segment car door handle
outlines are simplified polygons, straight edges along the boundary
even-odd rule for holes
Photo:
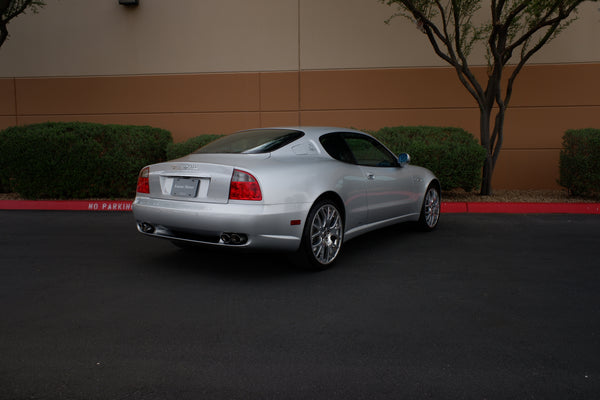
[[[369,173],[366,174],[367,179],[369,180],[373,180],[374,178],[374,174],[369,172]]]

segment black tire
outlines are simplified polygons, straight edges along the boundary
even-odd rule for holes
[[[439,186],[435,183],[431,183],[428,187],[425,193],[418,223],[419,229],[423,231],[431,231],[435,229],[439,223],[441,203],[441,198]]]
[[[309,213],[305,223],[302,240],[299,251],[302,256],[302,267],[307,269],[316,270],[322,270],[331,266],[336,260],[340,253],[343,242],[344,227],[342,215],[337,204],[333,201],[329,199],[321,199],[314,204]]]

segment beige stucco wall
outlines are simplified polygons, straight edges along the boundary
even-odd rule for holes
[[[279,70],[295,69],[298,64],[298,21],[296,0],[254,0],[250,1],[194,0],[140,0],[140,7],[130,8],[119,5],[117,0],[48,0],[47,5],[39,14],[20,17],[9,25],[12,38],[0,49],[0,76],[58,76],[140,74]]]
[[[0,49],[0,77],[125,75],[223,72],[285,71],[303,69],[389,68],[442,66],[446,65],[432,51],[425,37],[409,21],[399,18],[386,25],[383,21],[395,11],[376,0],[175,0],[140,0],[140,7],[131,8],[120,6],[117,0],[47,0],[47,6],[36,15],[31,14],[18,17],[9,26],[11,37]],[[582,4],[578,21],[531,61],[535,63],[573,63],[600,62],[600,13],[597,2]],[[474,64],[486,63],[480,52],[474,52]]]
[[[177,142],[205,133],[229,133],[239,129],[281,125],[332,125],[370,129],[394,125],[437,125],[462,127],[478,136],[478,110],[475,103],[456,78],[455,72],[435,56],[424,36],[409,22],[400,18],[387,25],[382,22],[394,11],[376,0],[176,0],[141,0],[138,8],[121,7],[116,0],[47,0],[47,5],[39,14],[21,16],[9,25],[12,37],[0,49],[0,127],[48,121],[85,121],[156,126],[170,130]],[[585,3],[580,10],[580,19],[532,60],[517,81],[513,100],[507,115],[504,146],[494,177],[495,188],[556,188],[561,138],[567,128],[600,127],[600,3]],[[475,53],[472,61],[484,65],[484,59]],[[475,68],[484,77],[485,68]]]

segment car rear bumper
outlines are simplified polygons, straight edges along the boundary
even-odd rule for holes
[[[149,236],[219,246],[226,246],[293,251],[299,248],[305,219],[311,206],[309,203],[301,203],[266,205],[261,203],[233,202],[226,204],[201,203],[197,202],[160,199],[137,196],[132,207],[138,230]],[[226,242],[222,239],[224,235],[242,235],[243,240],[239,243]]]

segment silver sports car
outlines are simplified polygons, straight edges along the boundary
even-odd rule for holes
[[[440,183],[430,170],[409,165],[410,158],[406,153],[396,156],[372,136],[356,130],[325,127],[259,128],[236,133],[217,140],[182,158],[145,167],[140,171],[133,211],[139,231],[150,236],[168,239],[179,245],[194,243],[217,246],[298,251],[309,268],[325,268],[336,260],[344,243],[350,239],[375,229],[405,221],[415,221],[422,230],[432,230],[437,226],[440,212]]]

